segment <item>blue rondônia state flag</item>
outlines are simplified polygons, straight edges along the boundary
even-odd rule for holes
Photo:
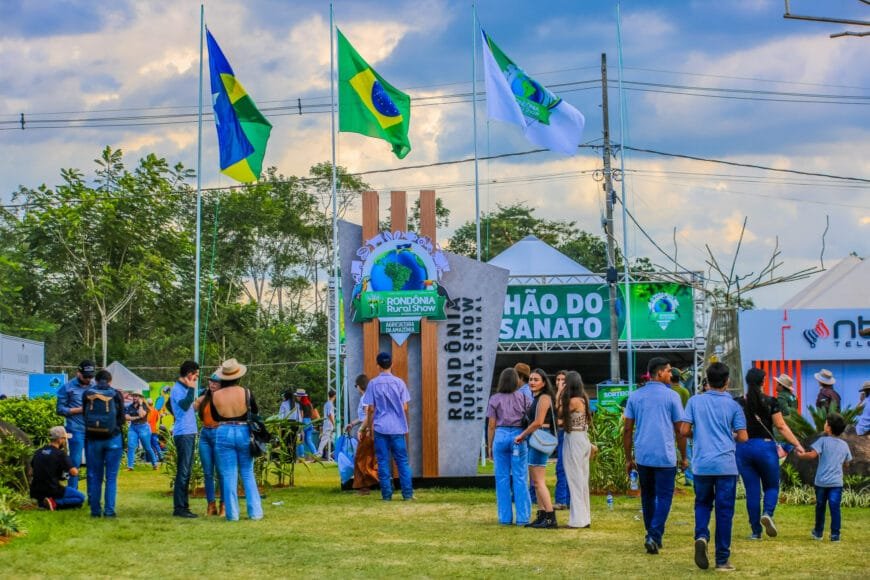
[[[263,160],[272,125],[257,108],[253,100],[236,77],[229,63],[209,30],[206,30],[207,39],[212,100],[220,152],[220,168],[222,173],[240,182],[247,183],[257,181],[262,170]]]
[[[340,30],[336,29],[338,39],[339,87],[339,132],[353,132],[388,141],[392,146],[393,153],[402,160],[411,150],[408,134],[410,117],[410,97],[388,83],[359,55]]]

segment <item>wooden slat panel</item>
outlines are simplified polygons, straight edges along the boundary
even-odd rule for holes
[[[391,230],[394,231],[398,230],[407,231],[407,199],[405,191],[392,191],[390,211],[391,215]],[[392,371],[394,375],[400,378],[407,383],[408,379],[408,343],[407,341],[400,345],[392,340],[392,352],[393,366]]]
[[[423,454],[422,475],[426,477],[435,477],[439,476],[438,419],[438,351],[436,323],[425,320],[421,322],[421,344],[422,422],[422,450]],[[420,194],[420,233],[436,242],[435,190],[423,190]]]
[[[379,373],[376,362],[376,357],[379,350],[379,321],[375,319],[363,324],[363,367],[365,374],[371,378]],[[363,216],[362,233],[363,241],[370,239],[379,233],[379,199],[377,191],[365,191],[362,195],[362,206]]]

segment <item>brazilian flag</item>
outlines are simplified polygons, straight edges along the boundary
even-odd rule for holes
[[[367,63],[351,45],[340,30],[336,29],[338,37],[339,121],[339,131],[359,133],[371,137],[382,139],[389,142],[395,155],[400,159],[404,158],[411,150],[408,134],[410,117],[410,97],[389,84],[376,72]]]
[[[247,183],[257,181],[261,173],[263,160],[272,125],[259,111],[254,102],[237,79],[231,67],[211,33],[207,30],[207,39],[212,99],[220,152],[220,168],[222,173],[240,182]]]

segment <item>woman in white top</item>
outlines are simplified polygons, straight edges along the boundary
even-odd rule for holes
[[[588,430],[591,426],[592,416],[590,411],[589,400],[584,388],[581,376],[575,371],[569,371],[566,375],[560,406],[560,417],[565,434],[564,438],[563,461],[571,498],[568,528],[587,528],[591,526],[591,516],[589,492],[589,464],[593,446],[588,439]]]

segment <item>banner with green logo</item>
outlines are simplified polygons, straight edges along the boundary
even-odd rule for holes
[[[503,342],[568,342],[609,340],[610,324],[608,287],[602,284],[509,286],[506,295],[499,340]],[[630,285],[631,340],[690,340],[694,338],[694,306],[691,287],[673,283],[634,283]],[[627,339],[624,287],[618,286],[617,308],[619,339]]]

